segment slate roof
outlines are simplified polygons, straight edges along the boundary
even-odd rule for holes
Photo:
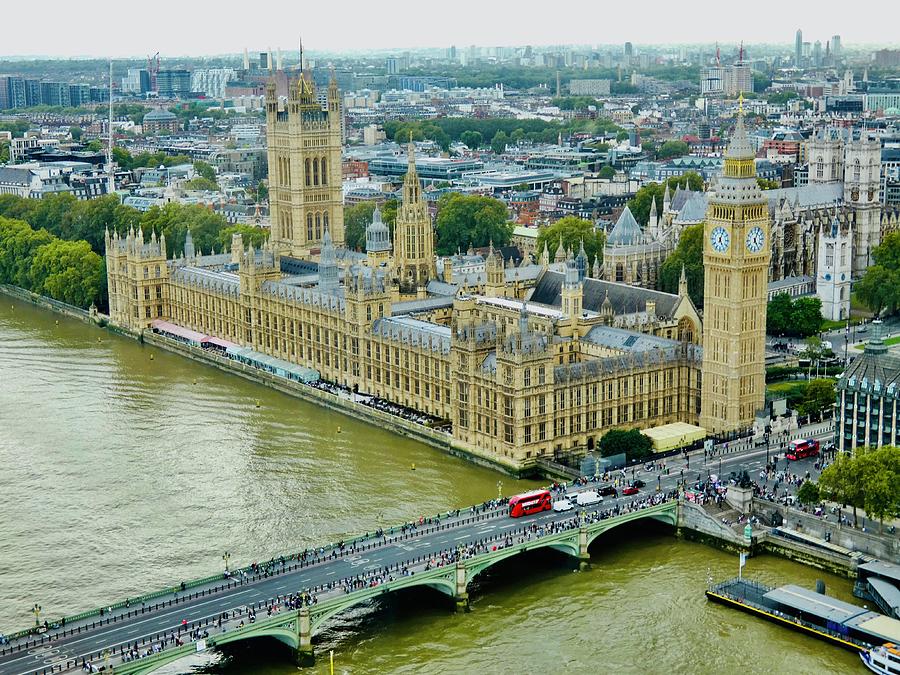
[[[688,192],[689,197],[678,214],[676,219],[680,222],[700,222],[705,221],[707,209],[707,194],[704,192]]]
[[[854,359],[842,375],[837,384],[837,389],[847,389],[870,393],[875,396],[882,396],[886,394],[896,397],[900,397],[900,355],[892,352],[879,340],[871,340],[866,346],[863,354]]]
[[[673,211],[680,212],[684,207],[690,197],[694,193],[689,189],[682,189],[677,185],[670,207]]]
[[[593,327],[582,339],[590,343],[618,350],[634,352],[641,352],[653,349],[665,349],[677,347],[680,343],[674,340],[603,325]]]
[[[836,201],[843,199],[843,186],[842,182],[837,181],[829,183],[810,184],[799,187],[775,189],[762,192],[768,198],[770,212],[774,212],[782,203],[785,198],[792,209],[799,203],[799,207],[820,206],[833,206]]]
[[[15,184],[25,186],[30,185],[33,171],[29,169],[10,167],[0,167],[0,183],[5,184]]]
[[[583,309],[599,313],[607,293],[615,315],[630,314],[644,311],[647,299],[656,303],[655,312],[658,317],[666,319],[673,316],[680,302],[680,296],[626,284],[590,278],[585,278],[584,285]],[[561,306],[561,289],[564,279],[564,273],[547,270],[538,281],[528,301],[557,307]]]
[[[613,229],[607,238],[606,244],[613,246],[625,246],[643,243],[645,239],[643,231],[635,219],[629,208],[626,206],[615,225]]]

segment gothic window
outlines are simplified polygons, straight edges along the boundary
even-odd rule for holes
[[[327,185],[327,178],[326,159],[323,157],[320,164],[321,168],[321,185]]]
[[[329,227],[329,215],[326,211],[323,215],[323,229],[328,229]]]
[[[827,268],[831,268],[834,264],[834,244],[826,244],[826,255],[825,264]]]
[[[310,159],[306,157],[305,162],[305,185],[310,187],[310,180],[311,172]]]
[[[847,263],[847,244],[842,242],[841,246],[840,261],[841,266],[845,266]]]
[[[315,239],[321,239],[321,214],[316,212],[315,219]]]
[[[319,185],[319,163],[318,158],[313,158],[312,162],[313,174],[313,185]]]
[[[307,216],[307,240],[313,240],[313,217],[310,212]]]
[[[822,157],[820,156],[817,161],[816,175],[818,179],[824,178],[824,163]]]
[[[861,174],[861,169],[859,159],[856,159],[854,163],[854,169],[853,173],[854,179],[853,177],[854,182],[859,182]]]

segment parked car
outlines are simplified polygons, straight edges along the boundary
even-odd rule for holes
[[[639,492],[638,488],[632,485],[630,485],[623,488],[622,494],[628,496],[636,494]]]
[[[553,503],[553,511],[558,512],[562,512],[572,510],[574,507],[571,501],[567,499],[560,499]]]

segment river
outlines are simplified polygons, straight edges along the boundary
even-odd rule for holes
[[[38,602],[49,619],[220,570],[227,550],[232,567],[496,496],[498,479],[507,494],[536,484],[515,480],[374,427],[181,358],[0,295],[0,633],[29,625],[33,605]],[[744,673],[844,673],[862,670],[856,656],[704,600],[708,572],[716,581],[737,573],[737,557],[674,538],[664,529],[637,527],[604,535],[593,545],[591,569],[577,573],[566,558],[545,552],[513,560],[484,575],[472,594],[471,613],[453,613],[446,598],[424,589],[347,612],[330,623],[317,642],[318,664],[309,673],[327,673],[329,650],[334,650],[336,673],[503,673],[547,671],[649,673],[740,671]],[[750,559],[744,573],[768,584],[795,583],[810,587],[823,578],[830,594],[852,601],[849,581],[771,556]],[[253,641],[232,647],[210,670],[226,675],[297,672],[276,644]]]

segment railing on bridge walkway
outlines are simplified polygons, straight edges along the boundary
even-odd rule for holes
[[[244,612],[232,612],[220,626],[213,618],[191,623],[178,633],[177,641],[165,635],[143,640],[137,650],[120,648],[112,654],[116,672],[131,675],[147,673],[192,653],[236,641],[265,636],[277,638],[296,649],[300,663],[312,661],[312,637],[328,619],[349,608],[387,593],[419,586],[432,587],[455,599],[459,608],[468,607],[467,587],[477,575],[498,562],[528,550],[550,547],[567,553],[585,561],[589,556],[587,549],[593,540],[609,529],[637,519],[653,518],[676,526],[678,502],[671,497],[653,505],[650,501],[617,514],[602,509],[586,514],[575,515],[563,521],[552,521],[544,526],[528,523],[509,531],[484,537],[460,547],[416,556],[407,561],[317,587],[312,594],[302,589],[255,603]],[[255,619],[256,613],[264,611],[267,617]]]

